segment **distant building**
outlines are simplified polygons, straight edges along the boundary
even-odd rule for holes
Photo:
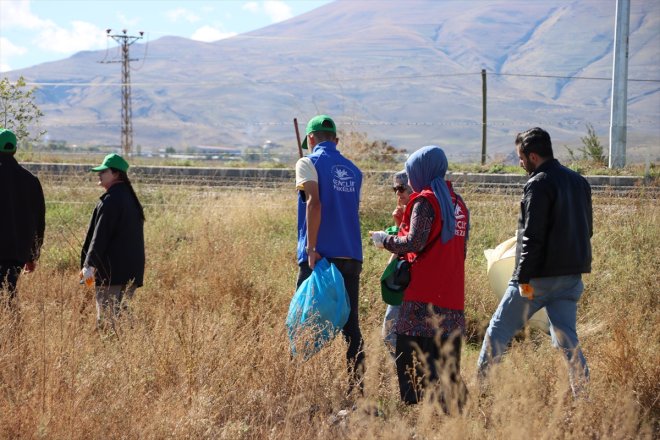
[[[241,149],[232,147],[212,146],[197,145],[187,148],[187,152],[196,156],[204,156],[205,159],[222,160],[236,160],[240,159],[243,152]]]
[[[273,142],[270,140],[266,140],[262,146],[261,147],[264,151],[276,148],[279,148],[283,146],[279,143]]]

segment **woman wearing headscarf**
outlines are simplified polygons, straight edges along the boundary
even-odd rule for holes
[[[407,404],[415,404],[423,398],[436,400],[446,412],[462,409],[467,392],[460,375],[460,353],[465,324],[464,313],[464,266],[469,227],[468,209],[460,196],[456,194],[450,182],[445,180],[448,162],[443,150],[436,146],[426,146],[413,153],[406,162],[406,170],[413,193],[404,213],[398,236],[391,236],[380,230],[371,234],[375,245],[397,254],[404,254],[411,265],[411,281],[406,289],[394,330],[397,335],[396,350],[396,363],[401,399]]]
[[[118,154],[110,154],[105,157],[102,164],[89,170],[98,173],[98,185],[106,189],[94,209],[81,254],[81,279],[86,282],[94,281],[96,288],[97,326],[100,329],[106,328],[108,319],[113,327],[114,321],[127,300],[131,299],[136,289],[143,285],[145,258],[143,226],[145,220],[143,208],[127,175],[128,163]]]

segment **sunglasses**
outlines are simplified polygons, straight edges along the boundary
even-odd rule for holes
[[[407,191],[407,187],[404,185],[395,185],[397,186],[393,186],[393,188],[392,188],[395,193],[398,193]]]

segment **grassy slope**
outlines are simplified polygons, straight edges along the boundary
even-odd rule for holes
[[[578,328],[592,372],[590,401],[571,402],[564,363],[545,336],[534,333],[518,340],[493,377],[498,385],[491,394],[480,396],[476,385],[475,366],[481,331],[497,303],[488,287],[483,250],[513,235],[518,196],[463,194],[473,216],[467,271],[468,340],[464,347],[462,372],[471,394],[464,416],[450,418],[435,413],[432,407],[404,408],[399,404],[393,366],[379,337],[384,305],[379,298],[378,279],[388,256],[367,243],[366,230],[387,226],[393,197],[388,189],[367,184],[363,192],[362,220],[365,254],[360,310],[367,355],[366,398],[358,400],[358,406],[379,405],[385,417],[371,417],[358,410],[339,424],[330,424],[330,415],[353,403],[345,398],[344,342],[340,339],[306,363],[289,359],[284,321],[295,280],[295,193],[288,187],[266,192],[224,191],[178,187],[136,187],[146,208],[147,273],[144,287],[137,292],[132,319],[121,324],[118,337],[100,337],[94,330],[94,304],[91,294],[77,284],[78,247],[99,191],[91,180],[64,183],[44,182],[48,205],[48,226],[44,254],[37,271],[20,279],[22,320],[14,324],[4,311],[0,317],[0,437],[99,438],[390,438],[651,438],[659,434],[660,316],[657,292],[660,260],[657,247],[659,209],[653,199],[595,197],[594,273],[585,277],[586,288],[578,314]]]

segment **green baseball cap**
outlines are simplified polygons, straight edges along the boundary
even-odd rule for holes
[[[381,277],[381,295],[384,302],[390,305],[400,305],[403,301],[404,293],[406,288],[398,285],[393,282],[393,278],[399,265],[404,262],[402,260],[394,259],[388,265],[385,269]]]
[[[97,172],[105,170],[111,168],[121,171],[125,172],[129,169],[129,164],[119,155],[114,153],[106,156],[105,157],[101,165],[95,167],[90,169],[90,172]]]
[[[10,130],[4,128],[0,128],[0,153],[12,153],[16,151],[17,144],[17,140],[15,134]]]
[[[302,143],[302,149],[308,149],[307,142],[307,135],[313,132],[322,131],[336,133],[336,126],[333,120],[329,116],[325,115],[317,115],[311,119],[308,123],[306,127],[306,134],[305,138]]]

